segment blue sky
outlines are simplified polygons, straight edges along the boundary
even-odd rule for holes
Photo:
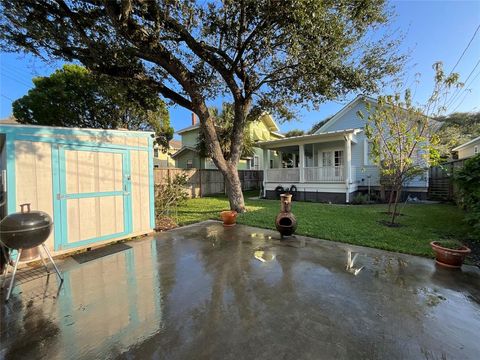
[[[405,38],[402,46],[403,50],[410,52],[411,56],[406,72],[404,82],[408,87],[413,81],[416,73],[422,74],[416,93],[416,99],[420,102],[430,94],[433,86],[433,72],[431,65],[437,61],[443,61],[447,73],[453,68],[480,23],[480,0],[471,1],[391,1],[397,14],[391,26],[404,32]],[[10,115],[12,101],[26,94],[32,86],[31,77],[48,75],[63,63],[46,64],[28,55],[0,53],[0,119]],[[338,111],[346,102],[327,102],[317,111],[299,110],[299,121],[288,122],[280,125],[282,132],[297,128],[307,130],[316,122]],[[478,65],[467,83],[472,92],[462,92],[449,110],[464,111],[480,111],[480,65]],[[455,70],[465,80],[480,59],[480,30]],[[176,106],[170,108],[171,123],[176,130],[189,126],[191,120],[190,112]],[[211,104],[220,107],[221,98]],[[351,94],[346,100],[354,98],[356,94]]]

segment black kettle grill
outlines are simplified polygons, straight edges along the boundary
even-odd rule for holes
[[[44,243],[50,235],[53,225],[52,219],[47,213],[40,211],[30,211],[30,204],[21,204],[21,212],[13,213],[5,217],[0,223],[0,243],[10,249],[18,250],[18,254],[15,262],[9,288],[7,293],[6,302],[9,299],[13,286],[18,264],[23,250],[34,248],[41,245],[47,256],[51,262],[61,282],[64,281],[47,247]],[[49,272],[47,265],[41,251],[40,250],[39,254],[48,274]],[[11,262],[7,260],[4,282],[6,281],[6,276],[8,272],[8,266]]]

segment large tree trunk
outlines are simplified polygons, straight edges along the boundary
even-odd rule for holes
[[[222,151],[217,136],[213,120],[204,102],[197,105],[197,114],[203,127],[204,132],[212,159],[214,163],[221,172],[223,174],[226,185],[227,194],[230,204],[230,209],[241,213],[246,211],[244,201],[240,180],[238,175],[237,164],[240,156],[236,154],[227,160]],[[241,148],[236,147],[235,151],[241,151]]]
[[[230,205],[230,209],[241,213],[246,211],[244,203],[244,200],[241,183],[238,173],[237,166],[232,164],[230,164],[228,171],[224,175],[224,177],[227,189],[227,194],[229,201]]]

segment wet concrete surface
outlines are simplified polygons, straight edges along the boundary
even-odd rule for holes
[[[59,263],[66,281],[59,290],[55,276],[38,278],[16,286],[8,304],[1,303],[0,358],[13,359],[322,359],[478,359],[480,352],[480,270],[467,266],[461,272],[437,268],[432,260],[343,244],[300,237],[281,242],[275,232],[243,226],[224,229],[219,222],[205,222],[129,243],[131,249],[80,265],[70,258]]]

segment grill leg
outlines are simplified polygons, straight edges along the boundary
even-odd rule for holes
[[[42,251],[39,251],[39,252],[41,259],[42,262],[44,266],[47,273],[48,274],[50,274],[50,271],[49,270],[43,254]]]
[[[46,245],[43,243],[42,245],[50,261],[51,261],[58,276],[61,281],[62,283],[63,281],[63,279],[58,268],[57,267]]]
[[[23,249],[18,249],[17,259],[16,259],[9,287],[5,301],[8,302],[9,299],[12,291],[16,273],[19,261],[21,256],[22,250]]]

